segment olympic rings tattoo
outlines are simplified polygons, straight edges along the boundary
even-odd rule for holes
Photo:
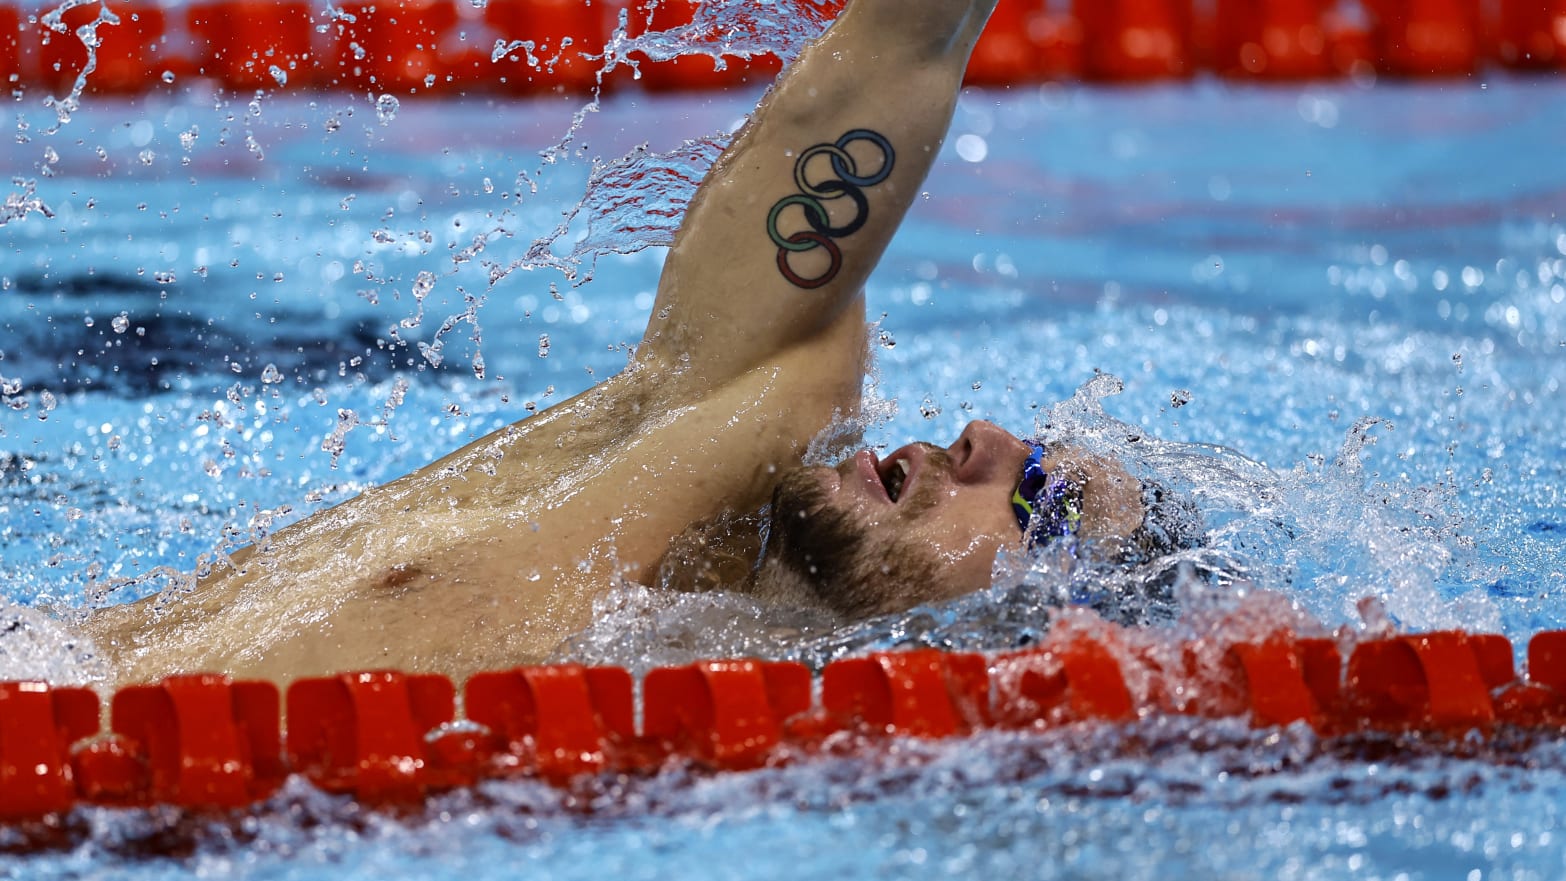
[[[778,248],[777,265],[784,278],[797,287],[811,289],[822,287],[834,279],[842,265],[842,252],[833,239],[849,236],[861,229],[868,219],[869,203],[862,189],[877,185],[888,177],[894,165],[895,153],[887,138],[866,128],[847,131],[834,143],[817,144],[807,149],[797,160],[794,171],[795,183],[800,192],[780,199],[769,212],[767,226],[769,237]],[[790,263],[790,254],[808,252],[819,248],[825,250],[829,260],[827,271],[809,279],[795,272]],[[856,161],[846,148],[855,141],[868,141],[880,150],[883,160],[873,174],[861,175]],[[799,205],[810,231],[799,231],[786,235],[779,228],[780,217],[788,207]],[[852,218],[839,226],[832,226],[825,203],[844,198],[851,200],[855,209]],[[808,165],[818,156],[827,156],[836,178],[815,182],[808,178]]]

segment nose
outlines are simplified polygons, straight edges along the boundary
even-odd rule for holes
[[[1008,479],[1015,476],[1030,451],[1028,445],[998,425],[984,420],[975,420],[967,425],[954,443],[947,450],[953,461],[953,475],[958,482],[969,483],[983,482],[1003,472]]]

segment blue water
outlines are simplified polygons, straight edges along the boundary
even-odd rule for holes
[[[870,285],[881,415],[871,441],[949,440],[969,418],[991,418],[1018,431],[1067,429],[1146,468],[1191,469],[1201,443],[1232,447],[1271,470],[1232,480],[1200,467],[1177,476],[1205,490],[1216,545],[1245,557],[1254,585],[1190,590],[1190,609],[1224,608],[1257,587],[1283,594],[1300,617],[1357,630],[1361,597],[1376,597],[1396,626],[1492,629],[1517,638],[1566,623],[1566,406],[1566,165],[1566,82],[1496,78],[1491,81],[1240,89],[1211,84],[1119,91],[1049,87],[966,94],[935,173]],[[578,103],[403,102],[393,111],[350,96],[226,99],[192,94],[127,102],[94,99],[55,135],[29,108],[3,156],[54,216],[31,213],[0,228],[0,592],[28,609],[68,608],[154,593],[201,557],[407,471],[614,372],[639,337],[661,262],[658,248],[586,259],[576,277],[517,265],[582,197],[594,156],[610,162],[645,142],[657,152],[734,128],[756,96],[610,98],[551,164],[538,156],[564,136]],[[603,877],[999,877],[1560,878],[1566,861],[1556,822],[1566,789],[1556,742],[1494,747],[1320,743],[1304,732],[1252,733],[1235,723],[1148,720],[1135,726],[901,745],[877,758],[814,760],[760,774],[596,782],[573,794],[517,783],[446,797],[412,818],[381,815],[295,788],[244,820],[84,809],[52,851],[0,854],[0,877]],[[789,644],[737,620],[738,602],[619,591],[572,655],[637,667],[741,650],[805,657],[910,641],[997,648],[1048,619],[1029,604],[1063,577],[1014,560],[993,591],[954,605]],[[92,678],[91,662],[44,638],[0,654],[0,674]],[[577,244],[627,241],[581,212],[548,252],[558,264]]]

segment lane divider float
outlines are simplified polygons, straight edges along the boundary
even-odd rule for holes
[[[640,722],[633,678],[623,669],[565,664],[480,673],[466,680],[459,719],[456,687],[445,676],[370,670],[294,681],[281,696],[275,684],[198,673],[120,689],[111,697],[108,731],[100,731],[100,699],[93,690],[31,682],[0,682],[0,821],[33,822],[85,805],[233,810],[267,799],[292,775],[369,804],[416,803],[429,794],[493,779],[528,778],[563,785],[583,775],[653,772],[673,760],[721,771],[741,771],[808,757],[845,732],[872,742],[884,737],[951,738],[987,729],[1039,730],[1080,723],[1115,724],[1153,716],[1246,717],[1256,729],[1305,724],[1325,738],[1368,732],[1419,733],[1440,738],[1520,728],[1555,737],[1566,735],[1566,631],[1540,632],[1528,644],[1528,678],[1517,677],[1510,641],[1500,636],[1447,631],[1359,641],[1344,657],[1340,642],[1277,630],[1259,639],[1223,642],[1212,636],[1154,651],[1126,630],[1106,625],[1049,637],[1043,646],[993,655],[928,650],[877,653],[828,663],[817,679],[801,663],[716,659],[648,672],[641,681]]]
[[[82,34],[97,34],[97,68],[86,80],[91,92],[137,92],[167,88],[195,76],[236,92],[260,89],[335,89],[405,94],[588,92],[592,89],[704,90],[769,80],[781,67],[776,57],[729,58],[723,71],[701,54],[641,65],[639,77],[623,65],[600,79],[600,55],[624,12],[630,38],[689,25],[702,0],[520,0],[491,0],[480,8],[465,0],[350,0],[329,13],[304,0],[196,0],[183,7],[153,0],[103,0],[67,9],[53,28],[48,21],[60,2],[0,0],[0,77],[17,86],[68,90],[87,60]],[[1533,71],[1566,71],[1566,0],[1212,0],[1001,0],[969,63],[968,82],[996,87],[1064,79],[1117,82],[1180,79],[1205,70],[1236,79],[1295,80],[1375,73],[1399,76],[1465,76],[1491,65]],[[843,0],[790,0],[813,18],[835,15]],[[707,49],[721,53],[727,34],[696,34]]]

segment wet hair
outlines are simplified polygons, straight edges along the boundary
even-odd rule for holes
[[[1154,480],[1144,479],[1142,483],[1142,522],[1125,540],[1118,562],[1133,565],[1145,563],[1182,551],[1202,547],[1205,543],[1205,527],[1199,511],[1192,501]]]
[[[1091,608],[1108,621],[1127,626],[1141,626],[1172,621],[1180,614],[1174,586],[1180,579],[1183,566],[1189,564],[1187,552],[1206,546],[1205,524],[1193,501],[1154,480],[1142,479],[1142,522],[1130,535],[1116,542],[1099,542],[1092,550],[1088,577],[1094,585],[1085,595],[1072,601]]]

